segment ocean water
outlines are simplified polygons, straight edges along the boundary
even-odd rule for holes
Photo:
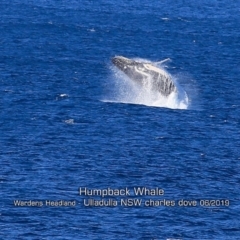
[[[240,92],[240,32],[240,1],[213,0],[189,1],[180,0],[174,1],[81,0],[58,1],[52,0],[1,0],[0,5],[0,90],[1,94],[0,179],[1,192],[0,207],[0,239],[240,239]],[[187,100],[172,98],[165,99],[138,88],[112,66],[111,58],[117,55],[154,62],[170,58],[163,66],[186,94]],[[85,195],[79,191],[85,188],[102,191],[106,189],[128,189],[131,195],[113,196]],[[133,192],[136,187],[164,190],[164,194],[139,196]],[[88,199],[117,201],[117,206],[88,206]],[[48,206],[47,201],[59,203],[62,199],[76,206]],[[140,205],[130,206],[132,199],[142,201]],[[146,206],[150,199],[155,202],[153,206]],[[172,205],[168,206],[166,200],[172,201]],[[129,199],[129,207],[123,204]]]

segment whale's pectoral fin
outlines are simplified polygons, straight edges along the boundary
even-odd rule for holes
[[[156,62],[156,64],[161,64],[172,60],[170,58],[166,58],[168,59],[165,59],[161,61]]]

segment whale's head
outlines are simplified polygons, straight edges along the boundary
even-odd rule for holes
[[[125,73],[128,77],[132,78],[136,78],[138,74],[137,74],[139,70],[139,77],[141,77],[140,71],[143,69],[144,69],[144,67],[143,63],[135,61],[135,60],[130,59],[120,56],[114,56],[116,57],[112,58],[112,63],[119,69]]]

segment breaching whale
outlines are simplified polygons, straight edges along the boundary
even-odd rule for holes
[[[154,64],[139,61],[130,59],[122,56],[116,56],[112,58],[112,62],[116,67],[122,71],[132,80],[137,83],[142,85],[143,86],[147,83],[151,88],[152,91],[156,91],[160,92],[163,96],[167,97],[168,96],[173,92],[177,92],[177,89],[170,75],[165,71],[153,65]]]

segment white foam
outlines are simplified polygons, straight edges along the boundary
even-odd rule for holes
[[[74,119],[68,119],[64,121],[66,124],[74,124]]]
[[[168,18],[160,18],[165,21],[171,20]]]
[[[61,94],[58,96],[63,97],[68,97],[68,95],[66,94]]]

